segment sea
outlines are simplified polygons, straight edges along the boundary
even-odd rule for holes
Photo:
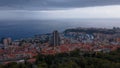
[[[57,31],[62,32],[67,29],[72,28],[82,27],[85,28],[93,27],[96,28],[107,28],[120,27],[120,19],[55,19],[53,20],[0,20],[0,39],[3,38],[7,37],[11,37],[14,41],[15,40],[23,38],[29,38],[34,36],[35,35],[42,34],[51,33],[55,30],[59,30]]]

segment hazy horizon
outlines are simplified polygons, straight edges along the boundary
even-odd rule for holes
[[[106,28],[119,27],[120,25],[120,1],[118,0],[0,0],[0,37],[9,37],[7,36],[18,38],[31,37],[32,35],[44,33],[48,33],[54,31],[52,30],[57,30],[62,31],[68,28],[81,27],[87,27]]]
[[[58,20],[18,20],[14,21],[16,20],[7,21],[3,20],[5,21],[0,21],[1,25],[0,23],[0,38],[5,37],[13,37],[11,38],[16,39],[25,38],[32,37],[37,34],[41,34],[50,33],[55,30],[58,30],[60,32],[64,31],[65,29],[72,28],[82,27],[87,28],[91,27],[100,28],[108,28],[119,27],[120,23],[120,19],[62,19],[64,20],[60,19]]]

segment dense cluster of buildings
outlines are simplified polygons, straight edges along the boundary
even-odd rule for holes
[[[46,55],[50,54],[53,55],[57,53],[62,53],[67,52],[67,53],[76,49],[78,49],[82,51],[86,51],[88,52],[90,51],[97,52],[101,51],[106,53],[107,52],[113,51],[119,48],[120,48],[120,39],[119,32],[114,34],[109,34],[97,32],[90,33],[84,32],[69,31],[61,33],[57,32],[59,31],[54,31],[53,33],[49,34],[37,35],[33,38],[24,39],[12,41],[12,39],[10,38],[4,38],[1,40],[0,49],[0,62],[2,63],[8,61],[24,62],[24,59],[29,59],[28,62],[31,62],[36,60],[32,58],[35,56],[36,56],[40,53]],[[104,29],[104,31],[109,31],[106,29]],[[115,29],[115,30],[120,31],[119,29]],[[96,30],[100,30],[102,29],[98,29]]]

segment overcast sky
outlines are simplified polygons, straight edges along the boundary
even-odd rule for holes
[[[74,18],[120,18],[120,0],[0,0],[0,20],[20,20],[37,19],[57,19]]]

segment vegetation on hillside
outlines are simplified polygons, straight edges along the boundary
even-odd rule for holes
[[[34,58],[38,59],[37,60],[36,62],[32,64],[27,62],[23,63],[20,63],[18,64],[14,62],[6,65],[4,66],[5,65],[0,65],[0,68],[120,68],[120,49],[117,49],[119,50],[113,52],[107,53],[97,52],[99,53],[89,52],[82,52],[78,50],[72,51],[73,52],[59,54],[53,55],[42,55],[40,54]]]

